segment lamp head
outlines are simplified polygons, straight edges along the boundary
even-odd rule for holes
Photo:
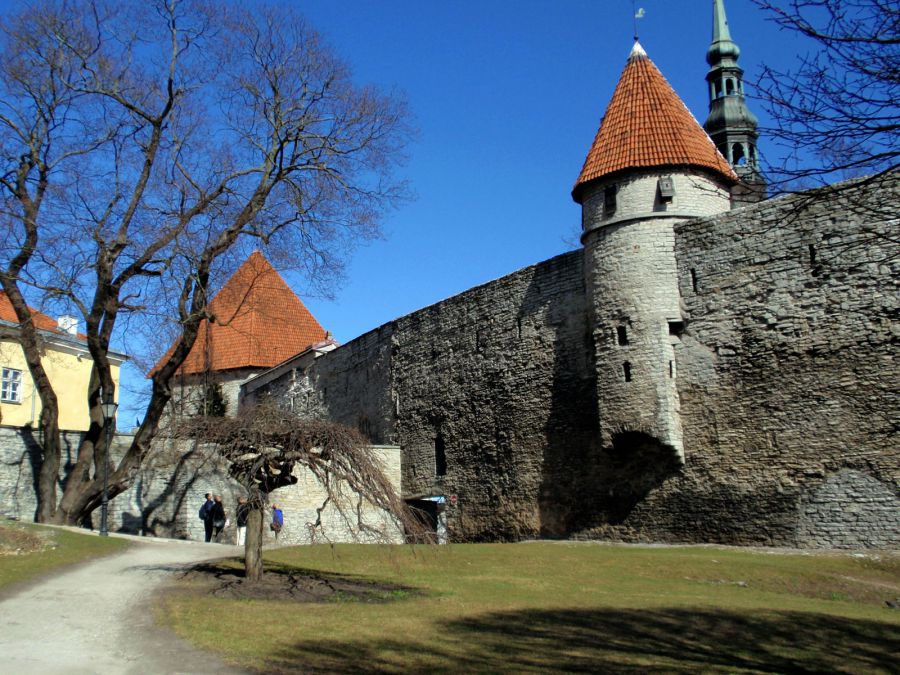
[[[109,420],[115,417],[116,412],[118,407],[118,404],[112,401],[101,404],[102,413],[105,420]]]

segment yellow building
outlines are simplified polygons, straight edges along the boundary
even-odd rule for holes
[[[32,313],[45,347],[43,363],[59,402],[59,429],[70,431],[86,431],[89,425],[87,394],[93,364],[86,345],[86,336],[77,332],[77,319],[63,315],[58,321],[32,308]],[[26,362],[23,350],[15,336],[19,324],[6,294],[0,291],[0,327],[4,328],[0,344],[0,424],[13,427],[37,426],[41,412],[41,402]],[[109,356],[118,399],[120,367],[127,357],[110,351]]]

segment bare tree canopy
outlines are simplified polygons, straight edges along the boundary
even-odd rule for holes
[[[896,169],[900,163],[900,23],[900,5],[894,0],[754,0],[780,27],[806,39],[797,42],[801,50],[808,48],[795,69],[782,69],[771,64],[764,67],[756,88],[775,126],[760,131],[784,149],[786,159],[777,166],[769,166],[769,177],[777,189],[801,189],[868,174],[879,175]]]
[[[421,522],[396,492],[372,449],[358,431],[331,422],[319,420],[302,420],[272,405],[263,405],[243,411],[237,418],[195,418],[180,425],[177,436],[186,439],[215,444],[219,454],[230,462],[230,473],[244,488],[249,497],[250,512],[245,547],[245,567],[247,580],[258,580],[262,575],[263,511],[273,490],[297,483],[295,468],[302,467],[308,470],[323,488],[325,496],[312,527],[322,528],[322,511],[330,507],[342,521],[347,531],[356,533],[361,540],[391,542],[398,533],[417,541],[424,532]]]
[[[128,321],[158,330],[166,321],[179,329],[175,348],[153,373],[151,399],[133,445],[110,475],[112,496],[128,488],[171,396],[170,380],[192,348],[213,287],[237,260],[257,246],[284,252],[312,283],[330,284],[353,243],[378,235],[381,216],[405,197],[404,184],[395,177],[409,133],[405,104],[397,96],[354,84],[347,68],[289,6],[268,4],[251,11],[204,0],[150,0],[136,4],[96,0],[38,0],[0,22],[0,280],[20,322],[20,340],[41,401],[42,462],[39,483],[39,521],[78,523],[99,503],[105,439],[100,403],[115,395],[108,352]],[[82,315],[95,377],[87,396],[92,420],[60,502],[56,495],[59,460],[58,402],[44,368],[40,335],[32,323],[28,303],[65,308]]]

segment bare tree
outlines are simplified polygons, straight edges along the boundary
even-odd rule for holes
[[[754,0],[782,28],[805,39],[797,43],[809,47],[794,69],[781,69],[772,65],[765,66],[756,88],[775,126],[761,131],[783,149],[786,158],[779,165],[768,167],[768,173],[776,188],[783,190],[813,187],[844,179],[870,175],[877,178],[896,169],[900,162],[900,7],[895,0],[793,0],[778,2]]]
[[[397,96],[354,85],[346,67],[288,7],[276,6],[250,12],[202,0],[153,0],[146,3],[117,3],[100,0],[45,0],[3,20],[0,59],[0,195],[4,244],[0,244],[0,279],[19,320],[19,337],[42,404],[38,521],[77,524],[100,503],[106,436],[99,404],[115,395],[108,349],[130,319],[161,326],[166,320],[179,326],[177,344],[152,375],[152,392],[142,423],[129,450],[110,472],[110,496],[126,491],[146,454],[172,392],[170,382],[194,344],[215,282],[251,247],[290,249],[294,262],[315,281],[332,277],[353,242],[377,235],[380,216],[405,196],[403,184],[394,177],[408,133],[406,109]],[[32,299],[77,310],[83,317],[94,374],[88,397],[91,421],[59,502],[56,493],[60,457],[57,398],[45,370],[41,339],[27,302]]]
[[[294,468],[306,467],[323,487],[325,495],[312,528],[322,528],[322,514],[329,506],[346,525],[346,530],[367,541],[392,541],[395,533],[418,540],[422,532],[421,522],[398,495],[385,475],[373,450],[357,431],[328,421],[302,420],[272,405],[262,405],[242,412],[237,418],[220,419],[197,417],[181,425],[177,434],[180,438],[215,444],[218,453],[230,462],[229,472],[246,490],[250,509],[245,546],[245,571],[247,580],[258,581],[263,575],[262,545],[264,540],[265,510],[271,493],[276,489],[297,483]]]

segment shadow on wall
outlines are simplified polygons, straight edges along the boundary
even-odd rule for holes
[[[198,452],[198,441],[192,441],[190,449],[179,455],[173,466],[161,457],[157,466],[144,467],[135,482],[134,488],[139,514],[123,513],[121,532],[136,534],[142,531],[144,535],[184,538],[190,538],[190,534],[183,526],[183,518],[196,517],[194,505],[184,504],[189,497],[197,497],[193,487],[200,479],[209,482],[209,472],[204,472],[205,467],[215,462],[208,454]],[[145,501],[146,496],[162,484],[162,489],[151,498]]]
[[[19,468],[13,495],[18,495],[26,458],[30,469],[31,486],[30,491],[30,497],[34,502],[34,509],[29,518],[37,522],[39,511],[39,488],[40,474],[43,462],[43,453],[39,442],[35,435],[35,429],[30,426],[25,426],[16,430],[25,449],[21,459],[17,464]],[[69,432],[61,431],[60,436],[60,460],[59,477],[57,481],[57,497],[60,497],[65,487],[65,480],[74,468],[81,437],[80,432]],[[25,515],[19,512],[19,506],[15,506],[13,512],[20,518]]]
[[[592,361],[592,346],[587,321],[581,252],[576,251],[539,264],[535,269],[518,311],[519,341],[523,349],[530,350],[529,360],[543,381],[535,384],[545,387],[543,392],[532,382],[525,383],[534,390],[537,411],[524,411],[539,416],[542,425],[532,431],[540,442],[540,481],[537,495],[541,537],[564,537],[570,531],[572,514],[582,509],[583,496],[576,480],[595,452],[599,436],[597,413],[596,383]]]
[[[491,614],[435,626],[433,633],[442,637],[425,643],[399,638],[380,640],[338,641],[325,638],[297,642],[289,648],[274,652],[266,665],[280,671],[305,670],[360,673],[445,671],[464,672],[535,672],[545,670],[572,672],[644,672],[661,669],[673,673],[752,671],[757,672],[866,672],[894,669],[900,648],[900,637],[894,624],[798,612],[743,613],[699,609],[666,608],[633,610],[533,610]]]
[[[39,494],[39,479],[42,462],[42,455],[40,448],[34,436],[33,430],[31,426],[26,426],[21,429],[21,435],[29,464],[31,468],[31,475],[32,493],[35,497],[35,506],[32,516],[33,521],[37,521],[39,510],[39,503],[37,497]],[[19,488],[18,484],[21,479],[23,463],[21,460],[18,465],[20,467],[16,484],[16,488],[13,494],[19,495]]]
[[[634,508],[653,490],[679,471],[681,463],[674,450],[645,433],[624,431],[615,436],[612,448],[601,448],[599,411],[602,406],[597,397],[593,336],[590,329],[584,289],[583,258],[562,256],[537,267],[519,310],[521,324],[536,324],[534,360],[537,372],[548,373],[549,402],[542,431],[544,443],[539,494],[541,537],[566,537],[578,531],[598,526],[622,524]],[[547,289],[568,288],[566,292],[550,296]]]
[[[610,525],[622,524],[634,508],[654,489],[679,472],[681,463],[675,449],[642,432],[624,431],[613,436],[613,446],[604,450],[605,462],[598,473],[603,482],[594,506]]]

